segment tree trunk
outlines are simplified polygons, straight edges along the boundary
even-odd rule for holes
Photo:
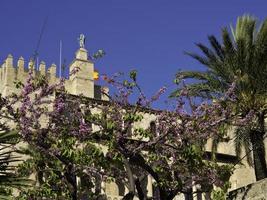
[[[172,194],[172,192],[168,192],[165,188],[159,188],[160,200],[173,200],[175,196],[175,195]]]
[[[129,193],[133,193],[134,195],[135,189],[135,183],[132,171],[129,163],[127,159],[128,158],[123,157],[123,161],[125,165],[126,172],[128,177],[129,183]]]
[[[265,156],[264,136],[265,132],[264,125],[264,116],[263,114],[259,114],[258,117],[259,126],[260,126],[258,130],[251,130],[250,135],[251,142],[253,150],[253,153],[254,167],[256,179],[257,181],[263,179],[267,177],[267,170]]]
[[[159,175],[153,170],[151,166],[147,165],[145,160],[140,154],[136,154],[131,156],[129,162],[132,164],[140,167],[152,176],[156,182],[160,185],[161,183]],[[170,193],[166,188],[162,187],[156,187],[158,188],[158,192],[159,194],[160,200],[172,200],[175,196],[174,194],[170,194]],[[178,192],[174,193],[177,194]]]
[[[65,173],[64,174],[66,179],[70,185],[70,189],[71,197],[72,200],[78,200],[77,194],[78,196],[77,189],[78,189],[77,186],[76,176],[72,173],[73,166],[72,165],[68,165]]]
[[[122,199],[123,200],[133,200],[134,196],[134,193],[130,192],[126,194]]]
[[[135,183],[138,195],[139,200],[146,200],[146,198],[141,186],[141,184],[138,177],[137,179],[136,177]]]
[[[125,168],[127,173],[129,184],[129,192],[124,196],[122,200],[133,200],[135,191],[135,183],[132,171],[129,163],[126,157],[123,157],[123,161],[125,165]]]

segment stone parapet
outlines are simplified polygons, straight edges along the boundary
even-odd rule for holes
[[[31,58],[26,68],[25,65],[25,61],[23,57],[20,57],[17,62],[17,66],[13,64],[13,56],[9,54],[2,65],[0,67],[0,93],[4,96],[10,95],[10,94],[19,92],[19,89],[16,88],[16,82],[20,82],[25,83],[25,80],[26,82],[28,76],[29,70],[33,70],[33,73],[35,76],[40,74],[49,76],[49,80],[52,84],[60,80],[59,79],[56,75],[56,65],[52,63],[51,67],[46,70],[45,63],[42,61],[39,66],[37,71],[34,61]]]
[[[264,179],[259,181],[258,181],[252,184],[250,184],[244,187],[229,192],[227,200],[263,200],[267,199],[267,178]]]

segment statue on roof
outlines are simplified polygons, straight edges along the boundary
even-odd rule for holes
[[[85,39],[86,39],[84,34],[80,34],[79,38],[78,39],[80,48],[84,48],[85,46]]]

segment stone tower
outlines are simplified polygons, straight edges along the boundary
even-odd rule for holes
[[[88,54],[87,50],[83,48],[79,48],[76,52],[74,61],[70,64],[70,73],[69,84],[71,87],[69,92],[75,95],[79,95],[82,94],[87,97],[94,98],[94,77],[93,79],[94,71],[94,65],[92,61],[88,59]],[[74,71],[79,70],[76,72]]]
[[[65,80],[65,85],[66,89],[70,94],[77,95],[82,95],[86,97],[102,100],[108,100],[107,96],[102,94],[102,91],[108,92],[108,88],[95,84],[94,74],[95,72],[94,68],[94,64],[84,46],[84,42],[80,42],[80,48],[76,51],[74,59],[69,66],[69,72],[70,70],[69,79]],[[29,70],[30,69],[34,70],[33,75],[44,75],[48,77],[50,83],[55,83],[59,81],[59,79],[56,75],[57,67],[54,63],[47,69],[44,61],[41,61],[37,71],[34,63],[31,59],[28,63],[28,68],[25,68],[24,64],[26,64],[22,56],[18,60],[17,65],[13,64],[13,55],[8,55],[4,62],[0,67],[0,94],[4,96],[19,92],[14,83],[19,82],[25,83],[27,79]]]

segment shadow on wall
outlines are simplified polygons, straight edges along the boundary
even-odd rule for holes
[[[229,192],[227,199],[230,200],[245,200],[249,199],[258,200],[263,200],[267,199],[267,178],[264,179],[259,181],[258,181],[252,184],[250,184],[246,186]]]

